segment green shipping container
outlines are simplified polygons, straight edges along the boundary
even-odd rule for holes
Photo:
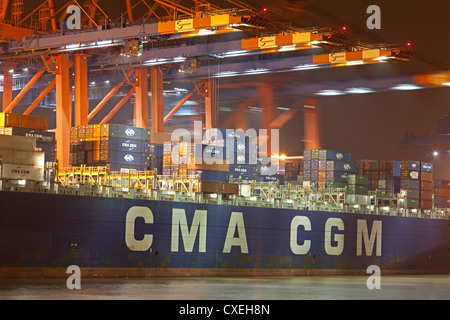
[[[418,209],[419,207],[419,199],[407,199],[406,204],[406,208]]]
[[[349,194],[355,194],[364,195],[368,195],[368,186],[366,185],[349,185],[347,188],[348,195]]]
[[[351,185],[368,185],[368,178],[367,176],[359,175],[349,175],[348,178],[348,184]]]
[[[319,149],[312,149],[311,152],[311,159],[319,159]]]
[[[332,182],[327,182],[326,186],[328,187],[326,188],[343,188],[347,187],[347,182],[339,181],[334,181]]]

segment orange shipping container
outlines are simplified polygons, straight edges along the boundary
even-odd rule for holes
[[[39,117],[35,116],[25,115],[10,113],[0,113],[0,127],[14,127],[31,129],[40,130],[48,130],[48,119],[44,117]]]
[[[445,197],[450,198],[450,189],[442,188],[436,188],[434,194],[436,195],[434,196]]]

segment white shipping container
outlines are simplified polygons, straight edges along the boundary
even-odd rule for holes
[[[21,165],[27,165],[40,167],[44,167],[45,163],[45,152],[25,151],[9,149],[0,149],[0,157],[3,163]]]
[[[29,180],[36,181],[44,181],[44,168],[36,166],[19,165],[11,164],[3,164],[1,170],[1,177],[5,179]]]
[[[35,151],[36,145],[36,139],[31,137],[17,136],[4,135],[0,135],[0,148],[3,149],[8,149],[24,151]]]

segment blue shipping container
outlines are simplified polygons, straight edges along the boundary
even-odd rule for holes
[[[433,164],[431,163],[425,162],[421,162],[421,171],[428,172],[432,172],[433,170]]]
[[[348,172],[338,171],[327,171],[326,174],[326,180],[329,181],[340,181],[345,182],[348,180],[348,176],[355,173]]]
[[[149,141],[150,137],[150,130],[148,129],[121,125],[111,124],[103,124],[101,130],[101,137],[116,137],[128,139],[145,140]]]
[[[224,182],[228,182],[229,176],[228,172],[217,171],[209,170],[198,170],[199,173],[202,181],[209,181]]]
[[[229,167],[229,171],[230,175],[244,176],[249,177],[256,177],[257,173],[257,166],[253,165],[244,165],[234,164],[230,164]]]
[[[109,137],[107,138],[102,138],[102,146],[104,149],[122,151],[126,151],[144,153],[149,153],[149,143],[144,140],[138,140],[128,139],[116,137]]]
[[[5,134],[10,135],[15,135],[20,136],[31,137],[36,139],[36,142],[45,143],[55,143],[55,134],[54,132],[50,132],[43,130],[39,130],[23,128],[13,127],[6,127],[5,129],[4,127]]]
[[[116,163],[127,164],[132,165],[145,166],[149,165],[149,157],[147,153],[139,153],[122,151],[110,150],[111,151],[102,151],[102,153],[107,152],[106,159],[106,163]],[[106,158],[101,154],[101,159],[103,160]]]
[[[350,153],[337,151],[329,150],[325,150],[321,149],[323,150],[319,150],[319,159],[322,160],[336,160],[352,162],[352,154]]]
[[[332,171],[341,171],[355,173],[355,174],[359,173],[359,167],[357,163],[348,162],[344,161],[340,161],[329,160],[327,163],[326,169]],[[320,167],[320,162],[319,165]]]
[[[44,152],[45,156],[44,155],[45,161],[46,162],[55,162],[55,151],[56,145],[55,143],[37,142],[36,143],[36,151]]]
[[[146,166],[132,165],[125,164],[121,163],[110,163],[109,166],[110,171],[125,171],[130,169],[138,171],[144,171],[148,168]]]

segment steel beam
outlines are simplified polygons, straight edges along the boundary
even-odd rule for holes
[[[209,78],[211,79],[205,80],[205,129],[218,128],[218,121],[217,98],[217,79],[213,78]]]
[[[127,95],[122,98],[116,105],[100,123],[101,124],[106,124],[120,109],[131,97],[134,93],[135,95],[135,87],[133,87],[127,94]]]
[[[25,115],[29,115],[39,104],[46,95],[55,87],[56,83],[56,79],[53,79],[47,87],[42,91],[41,92],[31,105],[27,108],[23,114]]]
[[[173,108],[164,118],[164,123],[166,123],[183,105],[193,94],[193,92],[190,92],[180,100]]]
[[[148,85],[147,68],[143,67],[135,69],[135,75],[137,80],[137,84],[135,88],[136,92],[135,116],[135,126],[142,128],[148,128]]]
[[[57,159],[60,167],[65,167],[69,166],[70,144],[70,138],[71,116],[72,111],[71,104],[71,97],[70,74],[69,68],[70,66],[68,55],[62,54],[60,57],[57,67],[56,76],[56,127],[57,153]]]
[[[151,67],[151,108],[152,128],[152,132],[156,132],[163,133],[164,131],[164,114],[163,91],[163,77],[162,70],[158,67]]]
[[[320,149],[321,147],[320,137],[319,122],[318,104],[317,99],[313,98],[304,98],[304,110],[303,114],[304,122],[304,150]]]
[[[9,70],[8,66],[4,72],[3,87],[3,96],[2,107],[3,107],[1,111],[4,111],[11,104],[12,100],[13,90],[12,91],[13,85],[13,75]]]
[[[75,57],[75,126],[88,125],[89,102],[88,95],[89,87],[88,80],[87,61],[86,57],[82,54],[76,54]]]
[[[91,121],[94,116],[104,107],[111,97],[113,97],[123,85],[123,82],[120,82],[115,85],[108,94],[105,95],[105,96],[98,104],[89,114],[88,117],[88,121]],[[133,71],[129,71],[126,77],[125,76],[122,81],[127,81],[128,77],[133,73]]]

